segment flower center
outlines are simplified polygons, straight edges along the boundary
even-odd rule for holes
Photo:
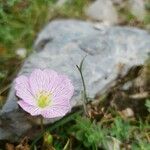
[[[48,92],[43,91],[38,94],[37,102],[39,107],[42,108],[46,108],[44,107],[49,106],[52,100],[52,94]]]

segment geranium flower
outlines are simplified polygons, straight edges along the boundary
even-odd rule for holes
[[[45,70],[36,69],[29,75],[31,76],[26,76],[22,75],[16,78],[15,82],[15,86],[16,94],[20,99],[18,103],[22,109],[29,113],[33,116],[41,115],[45,118],[52,118],[61,117],[71,110],[70,100],[73,94],[74,90],[74,88],[72,84],[70,79],[67,76],[58,74],[58,73],[52,70],[45,69]]]

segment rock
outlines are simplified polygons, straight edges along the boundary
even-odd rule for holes
[[[82,102],[80,98],[81,96],[82,85],[80,76],[78,71],[76,67],[81,61],[83,57],[87,56],[84,63],[83,68],[83,73],[89,97],[93,97],[97,94],[105,91],[111,88],[112,84],[114,84],[118,75],[123,76],[133,67],[144,64],[145,61],[148,57],[148,53],[150,52],[150,35],[145,31],[133,28],[125,27],[110,27],[106,26],[95,28],[95,24],[89,23],[83,21],[71,20],[58,20],[52,22],[48,24],[38,36],[34,46],[34,51],[27,59],[23,65],[18,75],[22,74],[27,75],[31,73],[35,68],[49,68],[68,75],[72,80],[75,88],[75,92],[72,101],[72,106],[74,107],[81,104]],[[0,130],[0,139],[14,139],[14,135],[17,138],[26,132],[33,124],[33,118],[23,111],[23,110],[18,107],[13,84],[6,102],[1,111],[1,121]],[[49,122],[56,121],[54,120],[46,120]],[[27,119],[30,117],[32,119]]]
[[[117,138],[111,137],[107,137],[107,143],[106,141],[107,150],[121,150],[121,143],[122,145],[121,140],[120,142]]]
[[[111,0],[97,0],[91,4],[85,11],[85,14],[89,17],[94,20],[99,21],[109,22],[110,24],[114,24],[118,23],[118,17],[117,12]]]
[[[25,58],[27,55],[27,50],[24,48],[20,48],[16,50],[16,55],[21,58]]]
[[[122,115],[127,118],[134,117],[134,113],[132,109],[131,108],[127,108],[122,111]]]
[[[18,138],[22,137],[22,136],[27,130],[31,129],[32,125],[27,119],[25,112],[22,112],[20,111],[15,110],[12,112],[4,114],[1,116],[0,117],[0,140],[2,140],[6,139],[12,141],[17,141],[18,139]]]
[[[56,4],[56,6],[62,6],[69,0],[58,0]]]
[[[113,4],[117,5],[121,5],[121,3],[124,3],[124,0],[110,0],[114,3]]]
[[[129,4],[130,10],[133,15],[137,17],[137,19],[142,20],[145,18],[146,12],[145,4],[144,0],[129,0]]]

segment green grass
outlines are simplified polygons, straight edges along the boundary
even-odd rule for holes
[[[2,1],[0,5],[0,28],[4,30],[0,30],[0,43],[3,48],[7,51],[5,52],[13,55],[14,54],[14,50],[19,47],[24,47],[28,49],[30,49],[36,36],[37,32],[41,29],[43,25],[45,25],[50,17],[49,9],[50,5],[53,5],[54,1],[38,0],[33,1],[31,0],[24,0],[26,1],[18,0],[14,0],[13,2],[9,3],[9,1]]]
[[[124,149],[141,150],[148,150],[150,147],[150,126],[148,122],[140,119],[132,120],[134,119],[125,119],[120,116],[121,115],[112,116],[114,117],[109,119],[112,121],[105,122],[101,122],[101,120],[107,120],[106,115],[102,117],[99,121],[94,120],[84,116],[85,115],[80,113],[80,114],[76,112],[76,113],[72,114],[67,117],[48,127],[48,132],[49,130],[53,137],[53,146],[57,150],[62,150],[65,146],[68,140],[69,140],[69,144],[67,144],[67,148],[72,147],[73,149],[88,150],[98,150],[98,148],[102,149],[103,150],[108,150],[108,147],[114,147],[120,143],[120,148]],[[39,136],[41,137],[37,137],[37,138],[32,145],[33,147],[37,147],[42,141],[42,135]]]
[[[0,42],[0,49],[4,49],[5,53],[9,54],[14,55],[14,50],[21,47],[24,47],[30,50],[37,35],[37,34],[45,24],[47,24],[50,20],[61,17],[64,18],[72,17],[75,18],[82,18],[84,17],[83,13],[83,9],[85,5],[90,1],[88,0],[76,0],[68,1],[64,6],[60,7],[56,7],[55,2],[56,4],[56,0],[10,0],[6,1],[4,0],[0,0],[0,30]]]

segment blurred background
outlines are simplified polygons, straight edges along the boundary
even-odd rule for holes
[[[97,0],[0,0],[0,55],[16,55],[17,49],[21,48],[25,48],[29,52],[32,48],[32,46],[37,34],[42,28],[44,26],[50,21],[59,18],[76,18],[85,20],[89,20],[102,22],[110,24],[134,26],[148,30],[150,29],[150,0],[108,0],[113,2],[112,4],[104,0],[98,0],[101,5],[93,6],[99,3],[94,4]]]
[[[16,73],[19,67],[22,62],[29,54],[32,50],[32,47],[39,31],[49,22],[52,20],[60,18],[73,18],[102,23],[102,25],[111,25],[132,26],[140,28],[145,30],[150,31],[150,0],[0,0],[0,96],[1,104],[3,99],[4,99],[7,93],[7,89],[9,88],[9,84],[12,79]]]

